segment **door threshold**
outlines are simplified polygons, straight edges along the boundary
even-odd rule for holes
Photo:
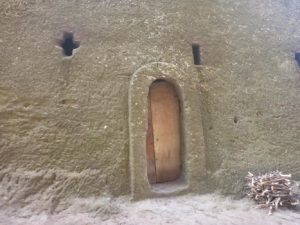
[[[181,179],[179,179],[174,181],[161,183],[151,184],[151,190],[153,193],[160,194],[172,194],[176,192],[180,192],[186,190],[188,186],[187,186],[186,182]]]

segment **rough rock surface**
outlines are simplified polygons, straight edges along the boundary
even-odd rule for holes
[[[125,197],[115,199],[110,197],[81,199],[79,198],[68,199],[64,204],[58,207],[59,211],[54,214],[45,213],[41,211],[33,204],[22,209],[10,209],[0,210],[0,224],[3,225],[88,225],[98,225],[103,224],[108,225],[121,224],[125,225],[152,224],[170,224],[181,225],[185,224],[194,225],[238,225],[242,224],[253,225],[261,224],[268,225],[298,225],[300,221],[300,209],[295,211],[287,211],[279,210],[271,216],[267,216],[267,210],[255,209],[255,205],[245,200],[234,200],[229,197],[225,198],[219,195],[212,194],[199,196],[190,195],[172,198],[152,199],[132,203]]]
[[[203,67],[198,69],[199,85],[199,94],[203,100],[201,104],[206,150],[207,171],[210,190],[220,189],[225,193],[238,193],[241,189],[246,171],[261,172],[278,169],[292,174],[294,179],[300,180],[300,143],[299,139],[300,121],[300,86],[299,69],[294,61],[294,51],[300,47],[300,2],[296,0],[197,0],[155,0],[151,1],[129,0],[87,0],[83,1],[71,0],[46,1],[40,0],[9,0],[0,2],[0,148],[1,186],[7,188],[7,194],[1,196],[4,204],[27,202],[34,193],[55,202],[62,196],[74,195],[81,197],[106,194],[120,195],[129,194],[129,161],[128,94],[130,77],[140,67],[148,63],[159,61],[175,64],[187,73],[194,70],[190,43],[195,40],[201,42]],[[63,60],[61,50],[55,47],[55,39],[60,38],[63,30],[72,30],[82,46],[71,60]]]

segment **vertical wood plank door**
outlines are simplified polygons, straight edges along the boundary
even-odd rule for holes
[[[148,98],[148,120],[147,143],[147,155],[148,165],[147,163],[148,178],[150,183],[159,183],[173,181],[179,178],[181,173],[181,138],[180,115],[180,106],[178,97],[174,86],[169,82],[162,80],[154,81],[150,87]]]

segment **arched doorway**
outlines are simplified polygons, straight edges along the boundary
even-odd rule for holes
[[[180,177],[182,168],[181,149],[181,127],[180,102],[174,85],[167,81],[166,80],[158,79],[151,84],[148,95],[148,116],[147,143],[146,151],[147,153],[147,172],[149,183],[153,184],[167,182],[176,180]]]
[[[169,63],[159,62],[153,62],[139,68],[132,76],[130,81],[128,101],[129,105],[129,135],[130,151],[129,157],[131,194],[134,200],[150,197],[156,197],[176,195],[184,193],[200,191],[206,189],[206,169],[205,146],[201,115],[201,102],[199,90],[195,84],[199,84],[199,77],[195,70],[189,70],[189,74],[183,73],[183,71],[175,65]],[[171,127],[165,132],[161,132],[172,140],[178,141],[176,146],[179,146],[179,151],[171,151],[171,153],[177,152],[180,154],[173,154],[180,160],[160,160],[163,166],[167,165],[171,167],[172,176],[169,177],[169,172],[163,172],[162,180],[159,172],[161,167],[156,158],[163,159],[158,157],[155,139],[156,122],[154,118],[149,119],[150,105],[149,95],[154,90],[158,97],[165,100],[172,97],[165,97],[164,93],[155,91],[156,87],[162,86],[168,86],[173,94],[173,105],[177,106],[178,113],[174,120],[179,128],[177,129]],[[174,130],[180,131],[175,135],[170,132]],[[161,122],[166,127],[166,119]],[[148,147],[152,140],[153,147]],[[154,116],[151,109],[151,117]],[[172,112],[177,110],[168,110]],[[170,109],[171,106],[165,108]],[[148,126],[149,122],[152,126]],[[152,151],[152,155],[148,153]]]

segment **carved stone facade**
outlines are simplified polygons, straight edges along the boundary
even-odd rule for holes
[[[299,1],[261,0],[226,0],[123,1],[115,0],[91,1],[63,0],[53,1],[31,0],[12,0],[0,2],[0,137],[1,195],[9,203],[29,201],[35,197],[52,204],[67,196],[132,195],[137,198],[162,195],[166,192],[153,190],[146,179],[145,137],[147,126],[147,96],[149,85],[156,79],[163,78],[173,83],[178,89],[181,96],[184,144],[183,149],[184,182],[174,189],[166,190],[167,195],[188,192],[204,193],[220,190],[224,193],[240,193],[247,171],[262,172],[277,169],[293,174],[294,179],[300,180],[300,86],[299,69],[294,59],[295,51],[300,48]],[[65,60],[62,50],[56,46],[63,37],[63,32],[72,32],[77,51],[68,51],[73,57]],[[202,66],[196,67],[193,60],[192,43],[200,43]],[[60,46],[68,46],[60,41]]]

